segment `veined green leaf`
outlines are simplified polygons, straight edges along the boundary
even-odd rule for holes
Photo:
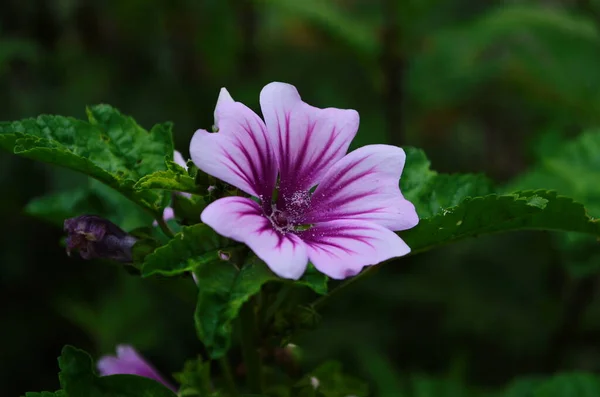
[[[554,192],[540,190],[518,192],[508,195],[492,195],[466,199],[460,204],[454,207],[448,208],[430,218],[422,219],[416,227],[400,234],[411,248],[413,253],[424,251],[443,244],[469,237],[485,234],[518,230],[548,230],[577,232],[595,235],[600,235],[600,223],[590,217],[586,212],[583,206],[569,198],[559,196]]]
[[[239,270],[230,263],[220,263],[210,262],[198,263],[194,271],[199,284],[198,300],[195,315],[196,330],[199,338],[207,348],[212,358],[220,358],[225,354],[230,346],[230,342],[233,321],[238,315],[242,305],[254,295],[259,292],[264,284],[270,281],[274,281],[279,278],[270,271],[262,261],[255,259],[248,263]]]
[[[219,235],[211,228],[204,224],[197,224],[192,226],[183,227],[181,232],[177,233],[174,238],[151,254],[146,257],[142,269],[142,275],[145,277],[156,274],[172,276],[192,271],[195,268],[211,262],[217,262],[219,266],[230,266],[220,258],[220,254],[227,253],[225,254],[232,255],[231,249],[240,244]]]
[[[422,150],[409,147],[404,149],[407,155],[405,168],[402,175],[400,183],[402,192],[406,198],[414,204],[420,218],[428,218],[437,214],[445,208],[456,206],[468,197],[484,196],[493,192],[491,181],[483,175],[475,174],[459,174],[451,175],[438,173],[430,169],[430,163],[425,154]]]
[[[102,182],[120,192],[153,213],[158,213],[166,204],[168,196],[165,192],[149,191],[138,192],[132,187],[140,178],[153,172],[166,169],[165,158],[172,159],[173,153],[173,145],[171,133],[171,123],[156,125],[149,131],[144,130],[130,117],[124,116],[117,110],[107,105],[97,105],[87,109],[89,122],[68,117],[43,115],[33,119],[0,123],[0,147],[21,156],[65,167],[85,174]]]

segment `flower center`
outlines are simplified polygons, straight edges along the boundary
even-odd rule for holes
[[[283,200],[279,200],[273,204],[271,213],[268,217],[273,227],[280,232],[284,234],[291,231],[302,230],[304,216],[310,207],[311,196],[309,191],[298,191],[288,196],[284,196]]]

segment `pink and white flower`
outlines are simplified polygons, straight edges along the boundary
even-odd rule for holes
[[[260,92],[260,103],[264,121],[246,106],[233,100],[225,88],[221,89],[215,112],[216,134],[200,129],[193,136],[190,146],[191,158],[199,169],[238,188],[254,198],[226,197],[211,203],[201,214],[202,221],[223,236],[245,243],[280,277],[296,279],[302,276],[309,260],[318,270],[335,279],[356,275],[366,266],[408,254],[411,250],[394,231],[409,229],[419,222],[414,206],[401,195],[399,182],[406,156],[401,148],[388,145],[369,145],[345,154],[360,125],[357,111],[331,108],[321,109],[306,104],[292,85],[281,83],[270,83]]]

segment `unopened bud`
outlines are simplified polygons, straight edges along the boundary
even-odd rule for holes
[[[132,248],[137,239],[124,231],[116,225],[106,219],[93,215],[84,215],[74,218],[66,219],[64,223],[64,229],[68,235],[66,241],[66,251],[69,256],[73,250],[77,250],[82,258],[88,260],[98,258],[104,258],[127,263],[132,261]]]
[[[231,259],[231,255],[229,252],[221,251],[222,250],[218,251],[218,255],[221,260],[225,261],[229,261]]]
[[[315,390],[319,387],[320,383],[320,382],[317,377],[312,376],[311,378],[310,376],[310,382],[312,386]]]

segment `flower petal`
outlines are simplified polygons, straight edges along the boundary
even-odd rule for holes
[[[260,258],[264,261],[274,273],[283,278],[296,279],[300,278],[306,269],[308,258],[305,244],[295,235],[291,233],[282,233],[274,229],[269,219],[263,215],[262,211],[258,204],[251,199],[240,197],[227,197],[215,201],[205,208],[201,215],[201,221],[210,226],[218,233],[224,236],[246,244]]]
[[[318,224],[306,231],[299,233],[299,237],[304,241],[307,246],[309,259],[319,271],[334,279],[343,279],[357,274],[366,266],[377,264],[388,259],[405,255],[411,251],[407,244],[396,234],[383,226],[370,222],[359,220],[337,220]]]
[[[260,102],[263,115],[279,166],[280,176],[280,195],[288,197],[295,192],[301,190],[308,190],[316,184],[327,169],[345,155],[352,140],[357,133],[359,122],[359,114],[354,110],[347,110],[332,108],[321,109],[309,105],[302,101],[300,96],[294,86],[287,84],[274,82],[264,87],[260,95]]]
[[[218,97],[216,107],[215,105],[214,118],[215,125],[218,129],[219,123],[219,115],[218,111],[221,105],[225,104],[226,103],[231,103],[235,102],[234,100],[226,88],[221,88],[220,92]]]
[[[307,214],[305,219],[306,223],[315,223],[341,219],[360,219],[374,222],[392,230],[403,230],[411,228],[418,224],[419,220],[414,205],[404,198],[399,187],[399,180],[403,169],[406,156],[401,148],[389,145],[367,145],[350,153],[332,167],[327,173],[311,197],[311,212]]]
[[[239,188],[249,194],[259,197],[269,203],[275,183],[277,174],[276,163],[263,121],[251,110],[241,103],[232,101],[229,95],[224,96],[222,90],[215,112],[218,122],[219,133],[210,133],[204,130],[198,130],[193,137],[190,146],[191,158],[199,169],[213,176]]]
[[[175,150],[174,153],[174,162],[185,169],[186,170],[188,169],[187,164],[187,162],[179,151]],[[175,192],[175,194],[181,196],[191,199],[192,195],[190,193],[180,192]],[[172,219],[175,216],[171,216]],[[165,220],[167,220],[166,217]],[[165,216],[164,214],[163,217]]]
[[[117,345],[117,356],[102,356],[97,362],[97,368],[100,375],[105,376],[123,374],[137,375],[155,380],[163,384],[175,392],[176,388],[168,382],[130,345]]]
[[[175,213],[173,208],[171,207],[166,207],[163,211],[163,220],[166,222],[170,220],[175,218]],[[156,227],[158,226],[158,223],[155,219],[153,222],[153,226]]]
[[[181,153],[179,151],[175,150],[174,153],[174,162],[180,166],[187,170],[187,164]]]

